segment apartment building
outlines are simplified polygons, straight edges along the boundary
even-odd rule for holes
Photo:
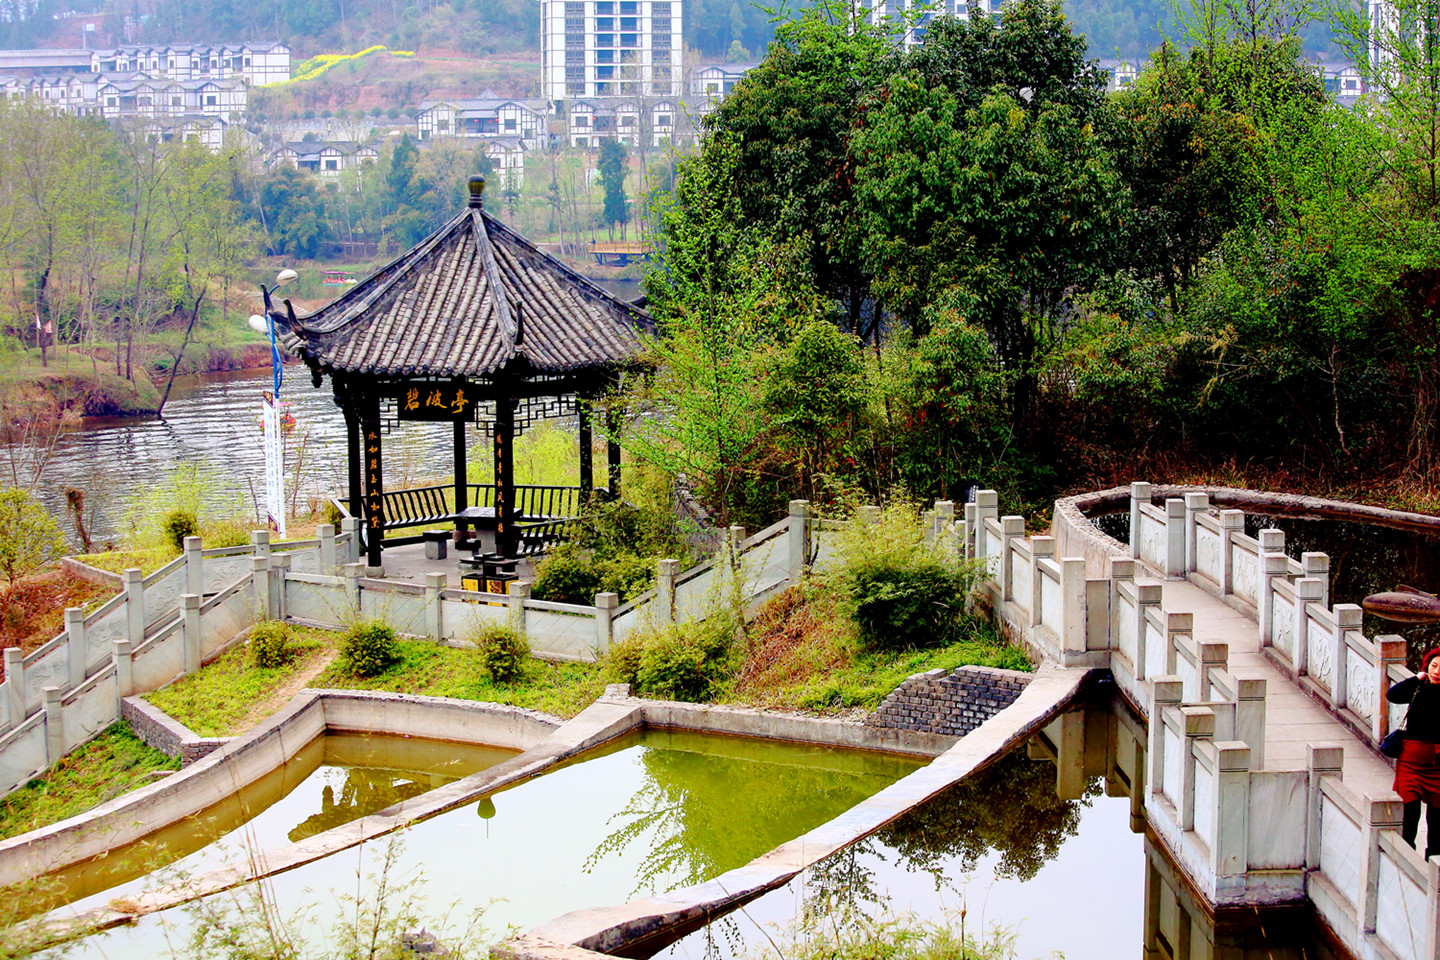
[[[557,113],[562,112],[566,103],[585,98],[658,98],[679,96],[682,67],[682,0],[541,0],[542,92]]]
[[[291,51],[284,43],[248,42],[232,44],[185,44],[131,45],[107,49],[41,49],[0,51],[0,71],[26,70],[41,74],[86,73],[136,73],[151,77],[182,81],[239,79],[250,85],[263,85],[290,79]]]

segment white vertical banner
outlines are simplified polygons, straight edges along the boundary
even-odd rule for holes
[[[280,403],[274,395],[266,390],[262,400],[262,419],[264,438],[266,507],[270,528],[282,538],[286,536],[286,520],[284,488],[283,438],[281,426]]]

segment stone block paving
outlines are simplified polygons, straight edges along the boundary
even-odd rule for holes
[[[951,671],[938,669],[909,677],[884,700],[864,721],[871,726],[932,733],[949,736],[964,736],[1014,702],[1032,679],[1032,675],[1023,672],[976,666],[963,666]]]

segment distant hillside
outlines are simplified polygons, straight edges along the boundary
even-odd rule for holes
[[[402,0],[135,0],[111,1],[109,9],[120,7],[143,20],[137,41],[282,40],[293,47],[297,60],[320,53],[353,52],[377,43],[430,56],[482,57],[539,55],[539,3],[535,0],[448,0],[441,2]],[[1170,0],[1065,0],[1076,31],[1087,36],[1093,57],[1141,60],[1168,33],[1173,36]],[[764,6],[744,0],[684,0],[684,39],[707,60],[758,60],[774,34],[774,23]],[[40,0],[34,4],[12,3],[17,19],[0,20],[0,47],[79,46],[81,24],[86,18],[97,25],[95,32],[86,35],[96,46],[124,42],[126,18],[114,12],[102,14],[103,4]],[[1318,23],[1305,32],[1307,53],[1334,57],[1327,26]],[[793,13],[805,7],[810,0],[787,7]],[[74,15],[76,11],[94,13],[90,18]]]

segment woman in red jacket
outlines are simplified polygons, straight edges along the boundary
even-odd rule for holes
[[[1394,789],[1403,801],[1402,838],[1414,848],[1418,831],[1421,802],[1427,804],[1427,859],[1440,853],[1440,647],[1425,653],[1420,674],[1393,685],[1387,692],[1387,701],[1410,704],[1405,719],[1403,752],[1397,761]]]

